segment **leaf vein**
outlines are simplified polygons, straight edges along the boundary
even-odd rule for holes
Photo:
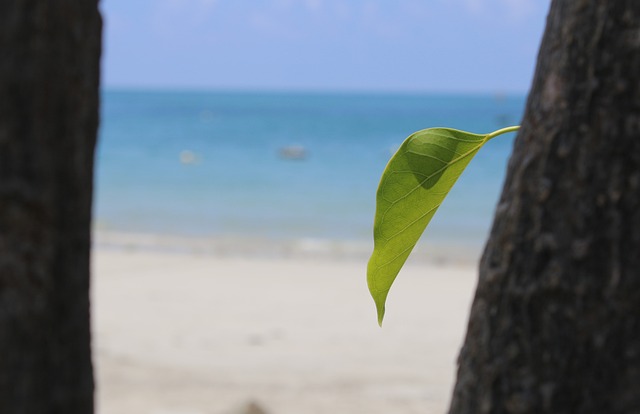
[[[391,240],[400,235],[404,232],[409,228],[437,209],[441,204],[441,202],[439,202],[433,207],[429,209],[422,214],[417,218],[395,233],[390,236],[386,238],[388,244]]]
[[[448,168],[452,165],[467,157],[480,148],[482,144],[477,146],[453,160],[431,174],[427,176],[413,188],[408,191],[402,196],[396,200],[391,202],[392,206],[396,204],[400,201],[406,198],[418,189],[422,187],[427,181]],[[386,210],[381,219],[381,223],[383,223],[386,215]]]
[[[468,140],[451,135],[444,134],[440,134],[432,131],[429,131],[429,135],[442,138],[455,140],[460,142],[475,143],[479,142],[484,141],[485,137],[484,136],[480,136],[476,139]],[[422,135],[416,135],[410,140],[416,139]]]

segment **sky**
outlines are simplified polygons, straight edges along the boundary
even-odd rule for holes
[[[100,0],[105,24],[102,82],[108,88],[148,88],[226,90],[347,91],[512,93],[526,93],[529,89],[550,0],[135,0]]]

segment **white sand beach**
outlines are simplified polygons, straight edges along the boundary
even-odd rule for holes
[[[263,257],[134,248],[108,248],[97,246],[93,252],[92,302],[98,414],[334,414],[445,413],[455,374],[455,362],[464,333],[471,299],[476,282],[475,266],[411,261],[406,265],[390,295],[383,329],[377,326],[374,306],[367,291],[365,278],[366,258]]]

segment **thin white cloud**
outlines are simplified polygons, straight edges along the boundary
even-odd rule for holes
[[[522,19],[534,14],[536,11],[536,5],[540,6],[543,3],[538,0],[502,0],[502,2],[506,8],[508,16],[515,19]]]
[[[467,12],[468,12],[475,15],[480,14],[485,10],[486,2],[485,0],[464,0],[464,6]]]
[[[467,13],[485,18],[493,16],[515,20],[521,20],[536,14],[542,8],[547,8],[549,0],[544,1],[536,0],[455,0],[462,4],[463,8]]]
[[[174,30],[180,30],[184,27],[197,27],[205,23],[215,10],[220,0],[161,0],[154,3],[153,8],[150,13],[154,30],[162,35],[169,36],[173,35]]]
[[[218,0],[199,0],[200,4],[200,8],[206,10],[210,10],[214,7],[215,7],[218,2]]]
[[[322,8],[323,4],[323,0],[305,0],[305,4],[307,8],[308,9],[314,12],[318,11]]]

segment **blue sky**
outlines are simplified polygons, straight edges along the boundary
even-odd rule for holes
[[[526,92],[529,87],[550,0],[115,0],[102,0],[101,7],[105,21],[103,68],[103,84],[107,87],[195,89],[381,91],[430,92]]]

